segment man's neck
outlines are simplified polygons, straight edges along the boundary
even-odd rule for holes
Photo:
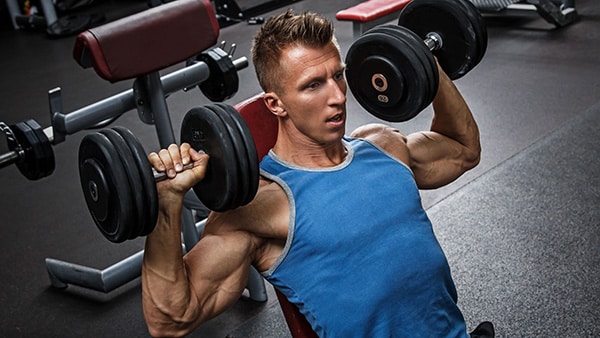
[[[332,167],[338,165],[344,161],[348,153],[344,143],[340,140],[327,144],[319,144],[305,140],[292,140],[284,137],[278,138],[277,142],[273,148],[273,152],[284,161],[303,167],[310,168],[323,168]]]

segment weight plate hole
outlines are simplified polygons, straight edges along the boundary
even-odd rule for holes
[[[388,82],[386,78],[383,74],[377,73],[372,76],[371,81],[373,88],[379,92],[384,92],[387,90],[388,86]]]

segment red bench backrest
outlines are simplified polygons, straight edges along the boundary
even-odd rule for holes
[[[252,134],[255,142],[259,159],[262,159],[274,145],[277,138],[278,123],[276,116],[269,111],[263,100],[262,93],[251,98],[236,105],[235,107],[244,119]],[[275,290],[278,299],[289,329],[293,338],[318,338],[308,322],[295,305],[291,304],[284,295],[277,290]]]
[[[255,142],[259,160],[263,158],[274,145],[277,138],[278,123],[276,116],[269,111],[263,100],[262,94],[257,95],[239,103],[235,107],[244,119],[251,132]]]

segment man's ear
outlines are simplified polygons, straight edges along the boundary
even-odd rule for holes
[[[275,115],[279,117],[284,117],[287,113],[281,101],[277,95],[278,94],[276,94],[272,92],[268,92],[263,95],[263,99],[268,109]]]

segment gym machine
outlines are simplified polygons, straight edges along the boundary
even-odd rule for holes
[[[5,133],[10,152],[0,155],[0,168],[13,164],[30,180],[38,180],[53,173],[55,163],[52,147],[65,141],[67,136],[88,129],[96,129],[109,125],[126,112],[136,110],[141,121],[155,126],[160,145],[165,148],[169,145],[176,142],[165,97],[179,90],[187,90],[197,86],[211,101],[222,101],[233,96],[238,89],[237,71],[248,66],[247,58],[232,59],[234,44],[227,53],[223,49],[226,43],[214,48],[218,38],[219,28],[211,3],[207,0],[178,0],[83,32],[77,36],[73,54],[76,61],[84,68],[93,67],[99,76],[111,82],[135,79],[132,88],[69,113],[63,113],[60,87],[49,91],[51,126],[43,128],[33,119],[10,125],[0,122],[0,130]],[[46,264],[52,287],[64,289],[70,284],[97,291],[107,293],[140,276],[143,255],[141,251],[103,270],[88,267],[48,258]],[[188,251],[198,242],[204,221],[196,223],[192,210],[206,208],[192,191],[186,195],[182,217],[182,235],[184,252]],[[247,286],[250,298],[256,301],[265,301],[267,297],[264,282],[256,270],[252,269]],[[162,76],[158,71],[184,61],[185,67]],[[123,54],[122,45],[127,45],[127,54]]]
[[[578,14],[575,8],[574,0],[471,0],[482,14],[516,16],[529,16],[537,14],[543,18],[548,22],[558,27],[562,27],[570,24],[574,22],[578,19]]]
[[[27,1],[25,6],[27,9],[24,14],[17,0],[6,0],[6,4],[15,30],[23,28],[45,31],[49,37],[62,37],[76,34],[84,30],[98,25],[104,23],[106,19],[103,14],[69,14],[70,11],[93,4],[96,0],[67,1],[45,0],[36,0],[40,7],[39,9],[33,4]]]

